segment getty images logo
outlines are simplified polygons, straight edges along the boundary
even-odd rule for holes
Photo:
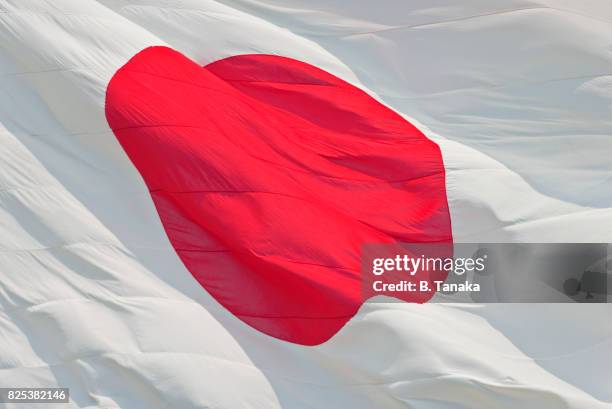
[[[465,243],[446,244],[435,243],[431,244],[374,245],[363,249],[363,260],[362,269],[364,294],[382,295],[396,297],[404,293],[436,295],[424,302],[467,302],[488,303],[553,302],[606,303],[612,291],[612,264],[608,260],[608,244],[560,243]]]

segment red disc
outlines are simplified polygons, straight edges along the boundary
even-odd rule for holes
[[[406,120],[359,89],[316,67],[290,58],[268,55],[241,55],[224,59],[202,67],[173,49],[152,46],[140,52],[115,73],[107,88],[106,114],[109,125],[147,185],[169,239],[188,270],[213,297],[244,322],[269,335],[300,344],[312,345],[322,343],[336,333],[357,311],[366,298],[360,268],[360,250],[363,244],[376,243],[451,241],[451,227],[445,187],[445,171],[439,147]],[[399,295],[406,301],[425,302],[434,294],[430,291]]]

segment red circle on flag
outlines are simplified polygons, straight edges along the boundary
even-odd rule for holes
[[[172,245],[191,274],[221,304],[246,323],[267,334],[295,343],[313,345],[329,340],[355,313],[370,294],[363,291],[363,278],[360,269],[360,248],[367,243],[443,242],[452,240],[445,184],[445,171],[439,147],[401,116],[352,85],[316,67],[296,60],[272,55],[238,55],[202,67],[169,47],[150,47],[137,54],[116,72],[107,88],[106,119],[123,148],[144,179]],[[407,302],[426,302],[434,293],[430,291],[398,295]]]

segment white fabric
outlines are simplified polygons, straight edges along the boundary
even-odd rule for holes
[[[464,241],[612,242],[612,7],[607,0],[418,0],[390,2],[327,0],[99,0],[0,0],[0,387],[69,386],[72,408],[416,408],[420,409],[503,408],[612,408],[612,308],[608,305],[415,305],[397,303],[364,305],[357,316],[330,341],[314,348],[294,345],[260,334],[225,311],[196,283],[171,248],[145,186],[108,127],[104,115],[104,93],[110,77],[132,55],[150,45],[168,45],[203,64],[238,53],[282,54],[317,65],[364,89],[415,122],[441,145],[448,172],[447,180],[454,238]]]

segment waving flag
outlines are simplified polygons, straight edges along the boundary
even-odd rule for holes
[[[477,305],[427,304],[429,296],[365,304],[358,277],[360,245],[370,242],[612,242],[611,76],[612,9],[606,1],[467,1],[347,2],[337,1],[0,0],[0,231],[0,387],[70,387],[70,408],[515,408],[612,408],[612,310],[608,304]]]

